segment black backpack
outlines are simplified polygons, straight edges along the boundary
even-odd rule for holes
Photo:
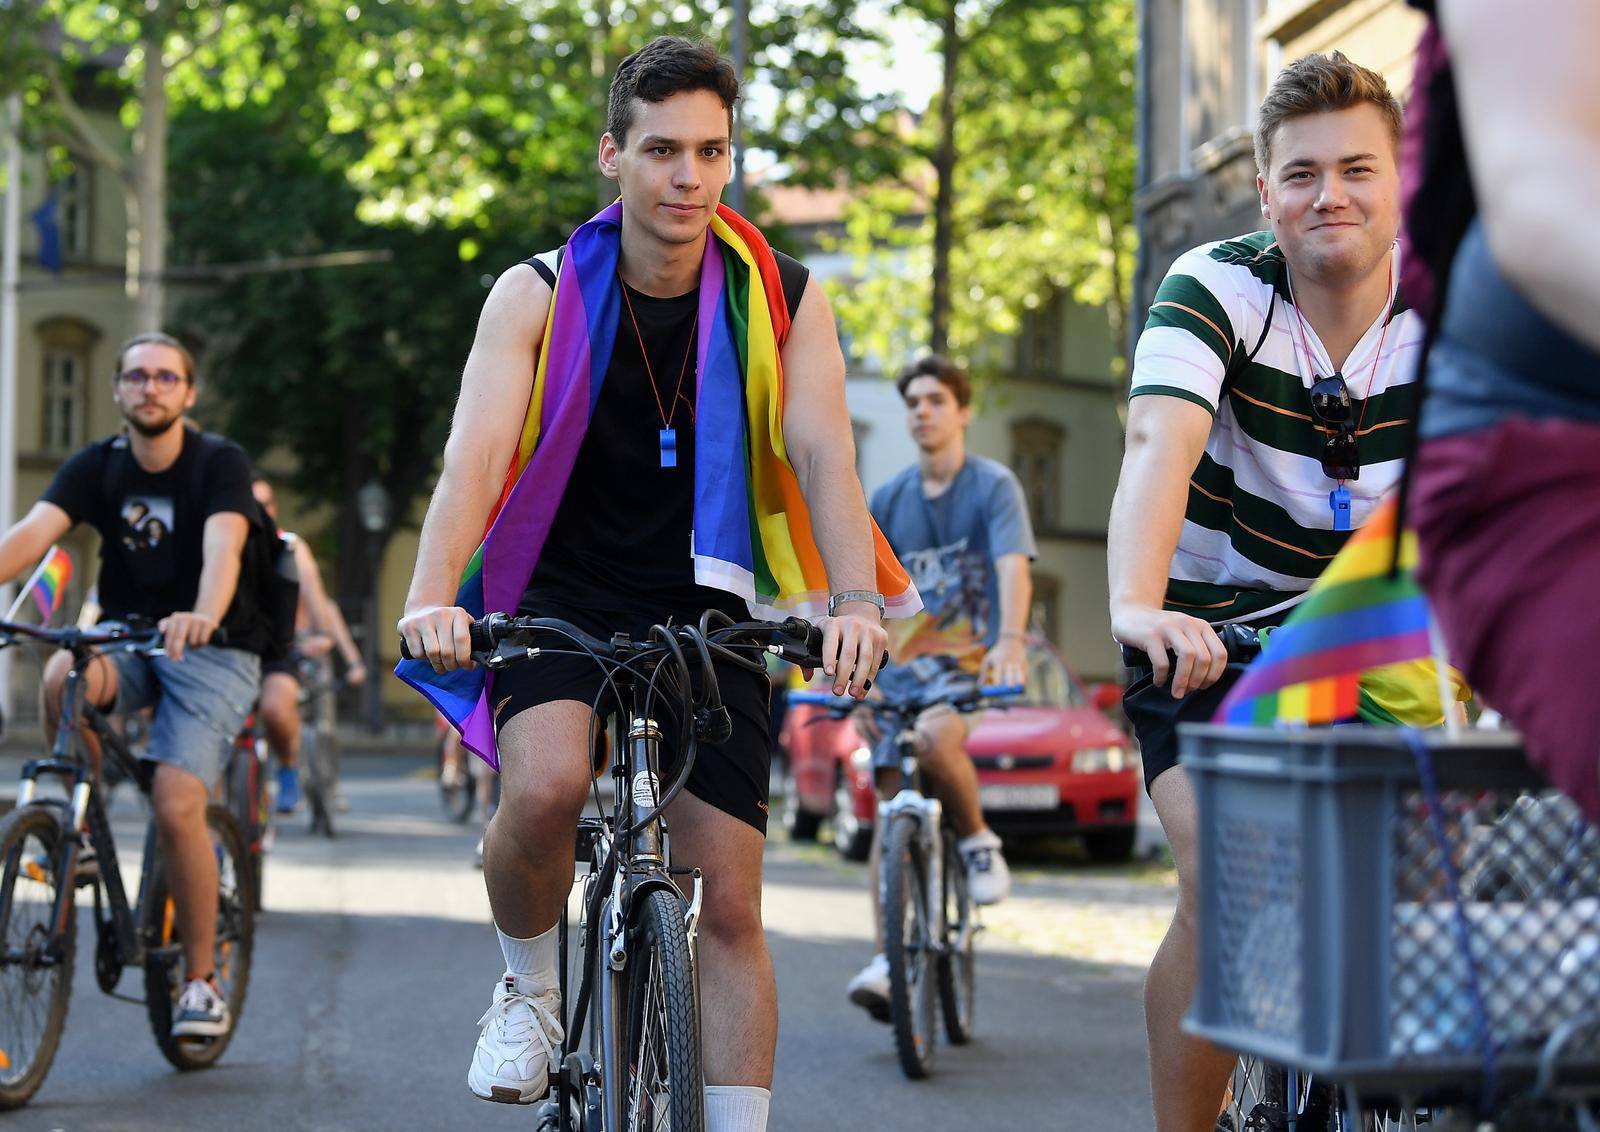
[[[252,498],[248,514],[249,529],[243,550],[237,592],[246,596],[246,609],[253,611],[252,623],[247,632],[248,640],[230,640],[228,645],[259,653],[265,661],[280,660],[287,656],[293,647],[299,600],[299,578],[293,548],[281,534],[262,506]],[[226,440],[194,430],[188,438],[197,445],[191,464],[191,494],[197,499],[204,499],[206,470],[212,456]],[[114,437],[106,444],[102,469],[102,499],[113,504],[116,467],[111,456],[115,451],[127,452],[128,442],[125,436]]]

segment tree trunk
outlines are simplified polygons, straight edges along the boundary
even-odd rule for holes
[[[136,299],[137,329],[141,332],[163,329],[165,298],[165,273],[167,265],[166,168],[168,115],[163,37],[148,34],[140,40],[144,58],[140,121],[135,140],[136,216],[128,237],[128,279],[130,296]]]
[[[1107,257],[1111,284],[1108,311],[1113,345],[1112,362],[1119,379],[1119,403],[1125,405],[1129,385],[1131,360],[1127,355],[1129,303],[1117,242],[1117,223],[1108,211],[1102,210],[1099,223],[1102,239]]]
[[[940,135],[935,157],[936,186],[929,347],[935,353],[944,354],[948,348],[951,302],[950,259],[954,242],[953,225],[954,174],[956,162],[955,135],[955,105],[956,75],[961,46],[956,0],[947,0],[941,23],[942,87],[940,94],[939,123]]]

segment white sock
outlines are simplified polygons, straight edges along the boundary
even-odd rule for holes
[[[525,993],[535,993],[559,986],[557,967],[558,953],[558,927],[554,926],[540,935],[526,939],[509,936],[495,926],[506,964],[506,974],[515,978],[519,989]]]
[[[707,1085],[704,1090],[705,1132],[766,1132],[771,1093],[768,1089],[752,1086]]]

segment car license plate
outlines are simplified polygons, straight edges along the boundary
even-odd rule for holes
[[[1057,786],[1050,784],[1034,784],[1026,785],[1006,784],[1002,785],[984,785],[980,787],[980,802],[983,809],[1006,810],[1036,810],[1055,809],[1058,804]]]

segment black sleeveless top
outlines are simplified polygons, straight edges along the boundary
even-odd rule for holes
[[[693,506],[698,289],[672,298],[651,297],[629,287],[619,322],[615,345],[595,409],[541,556],[522,603],[530,613],[546,602],[605,613],[691,619],[711,607],[742,621],[749,613],[742,599],[695,583],[691,553]],[[792,319],[797,311],[810,274],[797,260],[775,252],[785,300]],[[676,433],[676,467],[661,468],[662,415],[656,391]],[[556,278],[549,265],[537,258],[527,260],[553,288]]]

